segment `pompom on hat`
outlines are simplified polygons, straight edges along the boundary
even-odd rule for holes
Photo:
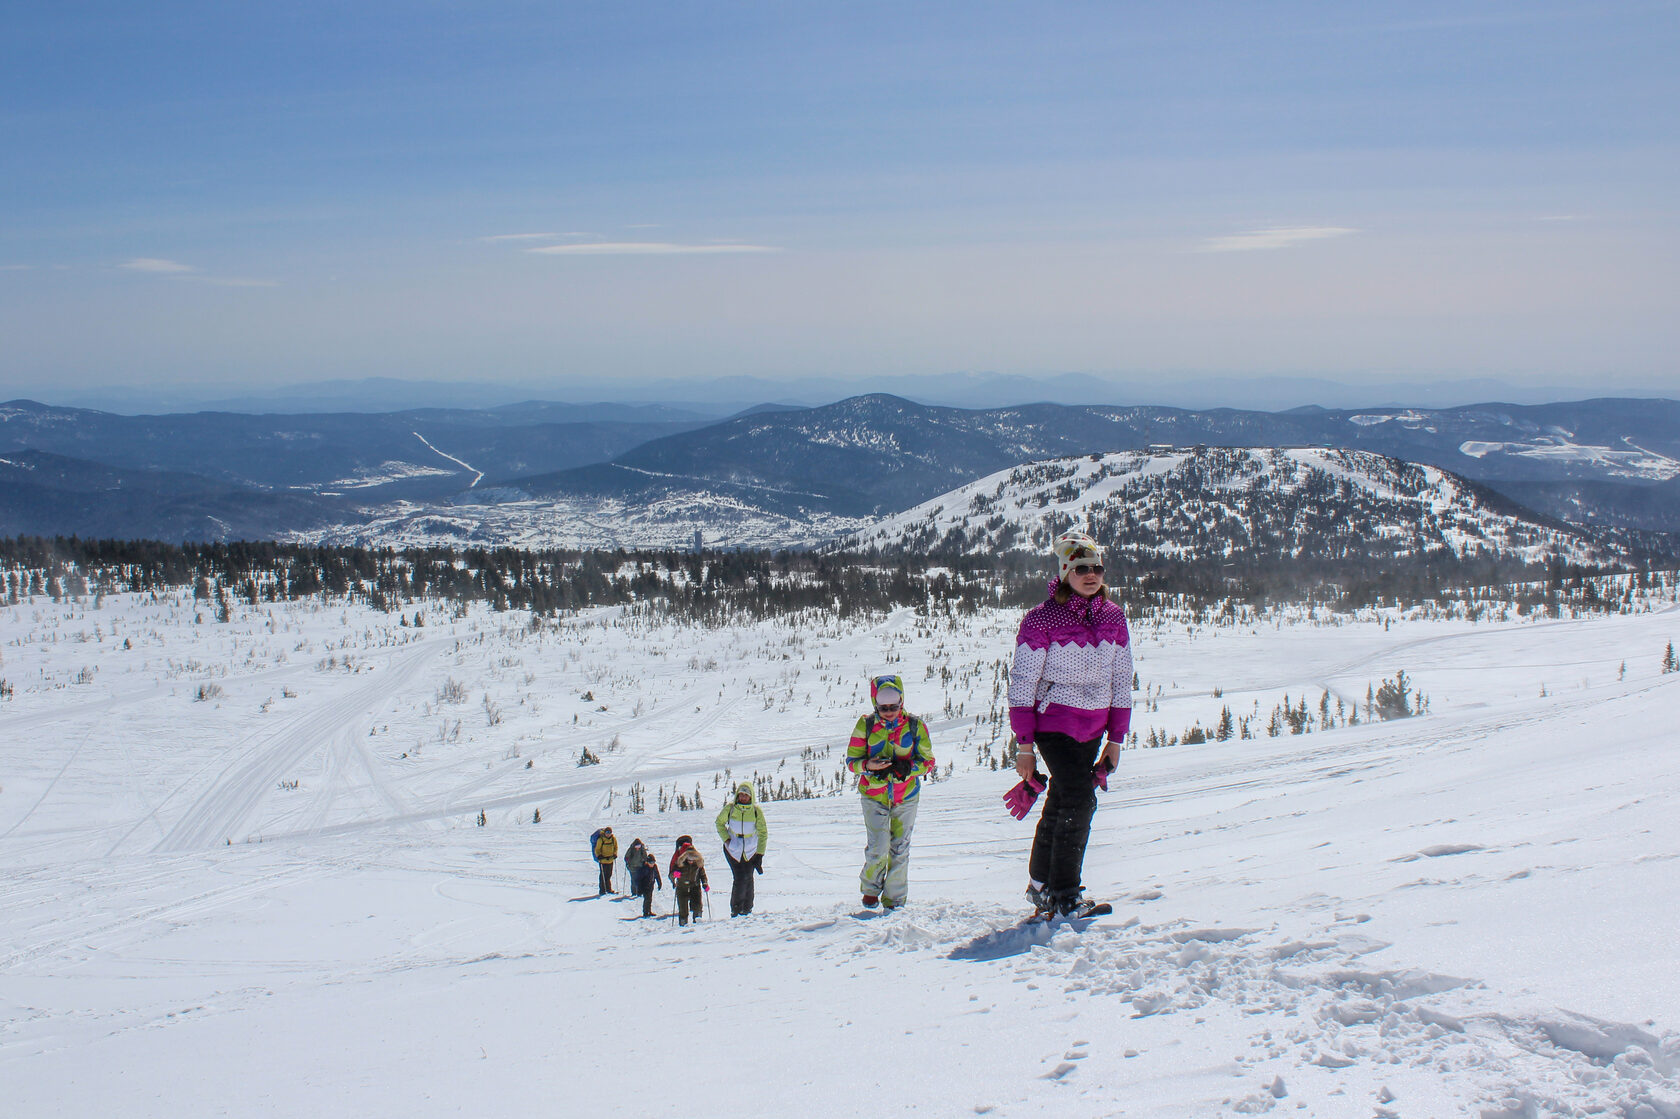
[[[1060,579],[1066,580],[1072,572],[1072,568],[1080,562],[1089,561],[1101,563],[1103,559],[1103,549],[1092,537],[1085,533],[1077,531],[1068,531],[1058,536],[1053,543],[1053,551],[1058,561]]]

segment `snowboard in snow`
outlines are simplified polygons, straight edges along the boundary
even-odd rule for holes
[[[1060,919],[1076,925],[1098,917],[1112,914],[1113,910],[1110,903],[1096,903],[1084,911],[1072,914],[1050,913],[1036,911],[1026,919],[1026,924],[1048,924]]]

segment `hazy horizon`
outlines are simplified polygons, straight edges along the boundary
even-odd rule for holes
[[[21,393],[10,397],[57,407],[83,408],[128,415],[213,411],[260,414],[405,411],[423,409],[497,409],[530,402],[657,409],[716,419],[761,406],[818,407],[854,396],[887,392],[926,405],[985,409],[1037,404],[1152,406],[1201,410],[1224,408],[1275,413],[1312,405],[1327,408],[1453,408],[1483,404],[1536,405],[1611,397],[1674,399],[1674,392],[1655,385],[1644,391],[1605,393],[1587,385],[1520,385],[1493,380],[1360,386],[1312,378],[1218,379],[1186,380],[1168,384],[1106,380],[1074,374],[1037,378],[979,374],[874,380],[812,379],[781,382],[745,377],[693,381],[665,380],[523,384],[430,381],[380,378],[328,380],[232,394],[203,386],[103,386],[66,392]]]

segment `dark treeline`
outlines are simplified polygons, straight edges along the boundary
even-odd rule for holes
[[[0,539],[0,596],[12,604],[28,598],[159,592],[188,588],[225,614],[231,600],[249,604],[316,597],[356,599],[386,612],[429,601],[484,602],[499,610],[518,608],[546,616],[590,606],[632,605],[712,624],[815,610],[846,617],[908,607],[967,613],[986,606],[1026,607],[1045,595],[1047,562],[1024,551],[985,555],[815,553],[799,551],[609,551],[336,547],[260,542],[173,544],[145,541],[21,538]],[[1617,593],[1608,590],[1607,571],[1552,560],[1543,564],[1439,552],[1405,559],[1224,557],[1217,561],[1111,554],[1107,580],[1135,615],[1162,608],[1204,618],[1233,608],[1299,603],[1343,610],[1425,603],[1509,602],[1519,610],[1613,609],[1631,588],[1667,582],[1639,571]]]

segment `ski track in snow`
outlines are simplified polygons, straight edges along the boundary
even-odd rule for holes
[[[338,729],[352,724],[382,698],[390,695],[417,673],[428,651],[422,648],[398,655],[389,668],[394,680],[378,679],[343,698],[301,716],[257,743],[219,777],[214,785],[191,806],[157,846],[157,852],[194,850],[225,841],[240,831],[242,823],[276,784]]]
[[[1007,616],[920,638],[908,611],[851,634],[650,632],[614,614],[539,638],[479,615],[395,636],[382,616],[309,622],[330,635],[365,629],[354,672],[261,662],[262,631],[165,626],[156,610],[120,624],[207,651],[229,640],[225,673],[137,672],[105,645],[98,691],[36,689],[0,715],[0,735],[39,744],[0,790],[0,1072],[19,1111],[175,1115],[182,1109],[243,1114],[455,1114],[464,1106],[671,1115],[728,1114],[748,1068],[756,1107],[816,1116],[855,1114],[864,1102],[934,1114],[1438,1116],[1680,1117],[1680,1035],[1670,1014],[1675,798],[1664,732],[1680,679],[1648,666],[1676,615],[1668,604],[1643,616],[1501,626],[1335,627],[1226,636],[1136,628],[1141,674],[1172,686],[1148,720],[1176,725],[1234,696],[1320,688],[1357,700],[1365,677],[1404,668],[1440,698],[1427,719],[1127,755],[1096,819],[1087,879],[1118,911],[1082,925],[1023,925],[1019,890],[1032,826],[1007,819],[996,804],[1008,775],[973,768],[974,721],[1014,627]],[[802,747],[825,749],[818,770],[837,767],[859,686],[887,650],[929,715],[938,755],[958,772],[927,787],[913,853],[911,906],[889,914],[854,908],[860,829],[855,794],[775,804],[758,912],[737,921],[638,921],[639,902],[594,898],[584,837],[602,822],[648,839],[661,863],[679,830],[711,843],[713,811],[607,815],[608,795],[639,781],[718,796],[706,774],[795,773]],[[0,611],[9,674],[52,681],[97,652],[66,642],[11,642],[33,624]],[[445,675],[499,701],[509,720],[453,740],[429,732],[476,712],[429,703]],[[647,1075],[642,1061],[677,1036],[692,1054],[683,1079]],[[935,714],[941,683],[920,668],[951,666],[971,717]],[[227,688],[215,704],[176,694],[205,677]],[[728,870],[709,855],[717,902],[726,909]],[[599,767],[574,765],[584,746],[602,753]],[[716,659],[717,672],[681,668],[687,658]]]
[[[416,431],[412,433],[429,449],[440,456],[474,474],[472,481],[468,484],[467,488],[471,489],[477,486],[484,476],[484,472],[480,471],[463,461],[438,449]]]

